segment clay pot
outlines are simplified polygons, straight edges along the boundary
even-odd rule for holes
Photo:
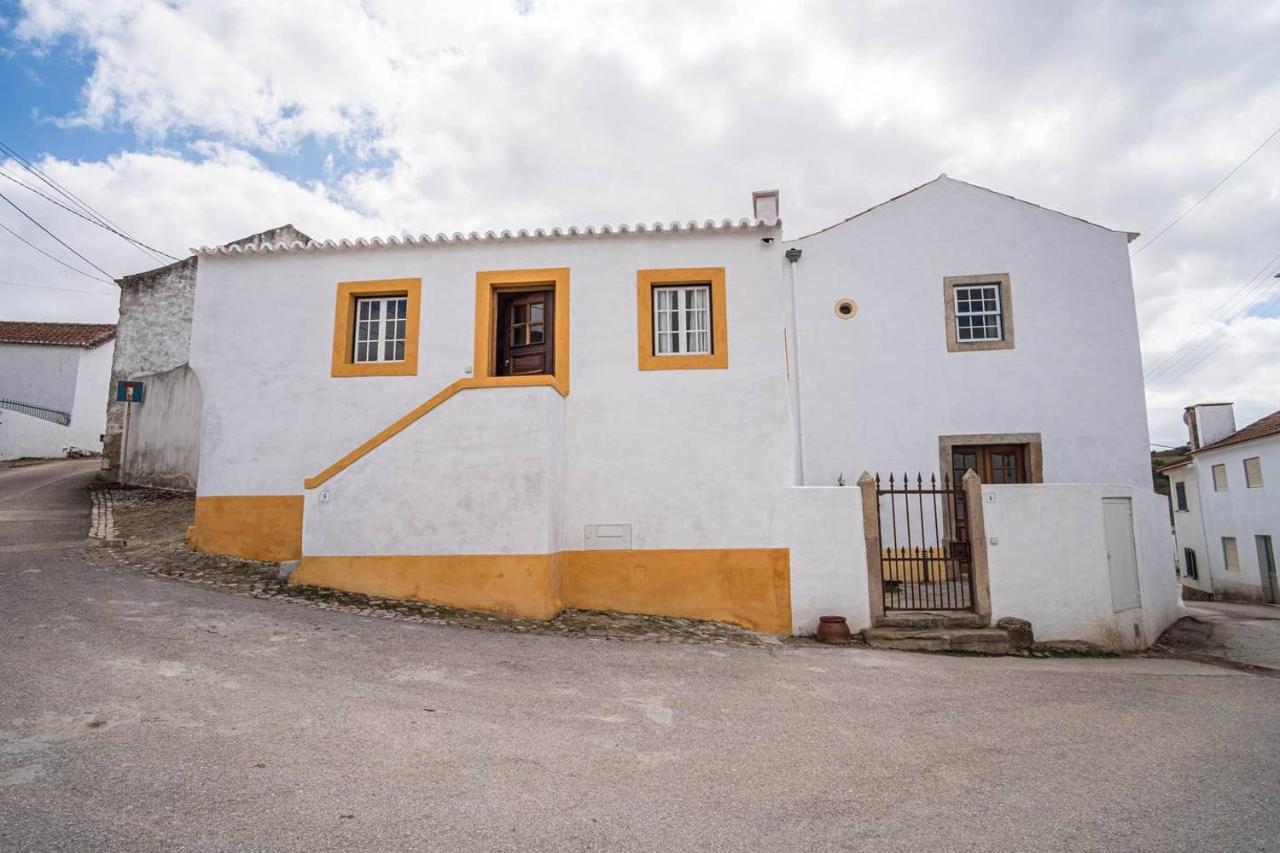
[[[820,616],[816,637],[820,642],[829,643],[844,643],[849,642],[851,635],[846,618],[842,616]]]

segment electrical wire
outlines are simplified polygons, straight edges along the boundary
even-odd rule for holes
[[[111,278],[104,279],[71,265],[44,250],[27,240],[19,234],[8,227],[0,223],[0,228],[7,232],[31,248],[47,257],[79,274],[87,277],[96,281],[100,281],[111,284],[116,284]]]
[[[7,203],[27,219],[75,255],[99,272],[111,279],[111,274],[90,260],[56,235],[1,192],[0,199]]]
[[[73,292],[104,296],[117,296],[119,291],[108,292],[77,288],[70,288],[51,285],[36,285],[5,281],[0,281],[0,286],[28,288],[38,290]]]
[[[1206,193],[1182,213],[1155,235],[1131,253],[1131,258],[1135,257],[1166,234],[1202,203],[1210,197],[1256,155],[1280,134],[1280,126],[1256,148],[1233,168]]]
[[[109,226],[61,202],[38,189],[27,184],[0,169],[0,176],[37,195],[66,211],[98,227],[106,230],[120,237],[141,250],[150,257],[160,260],[168,259],[172,261],[178,261],[182,259],[148,245],[131,237],[123,232]]]

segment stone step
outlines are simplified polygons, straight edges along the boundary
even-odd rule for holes
[[[873,648],[912,651],[957,652],[990,655],[1008,655],[1013,650],[1008,632],[1000,628],[892,627],[873,627],[863,632],[868,645]]]
[[[936,611],[888,611],[876,620],[876,627],[927,628],[985,628],[989,623],[977,614],[966,611]]]

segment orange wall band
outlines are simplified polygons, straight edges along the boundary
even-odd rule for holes
[[[385,597],[425,600],[444,605],[536,619],[550,619],[563,607],[672,616],[727,622],[775,634],[792,633],[788,549],[693,549],[689,550],[568,551],[542,555],[508,555],[305,557],[290,583],[324,586]]]
[[[195,509],[195,517],[190,544],[197,549],[213,553],[274,562],[298,559],[301,555],[302,539],[303,497],[299,495],[276,495],[272,496],[219,496],[197,497]]]

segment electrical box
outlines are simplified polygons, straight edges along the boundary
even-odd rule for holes
[[[585,550],[632,550],[632,530],[630,524],[600,524],[598,525],[586,525],[584,529]]]

